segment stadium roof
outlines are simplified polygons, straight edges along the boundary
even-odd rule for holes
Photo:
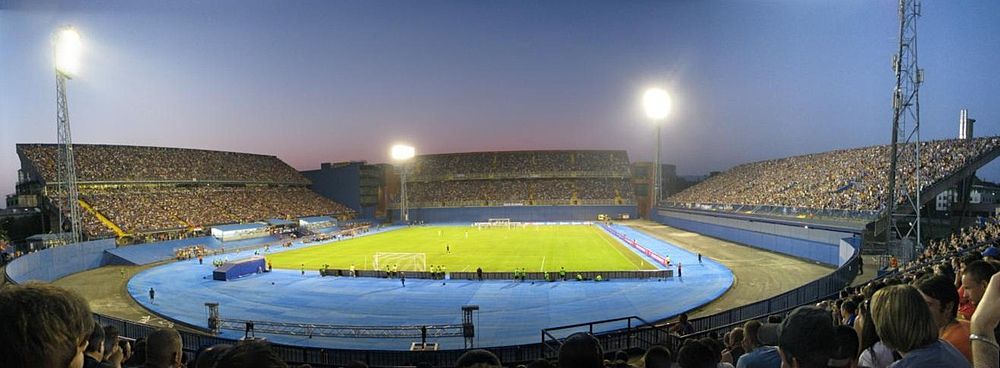
[[[213,229],[217,229],[223,231],[229,231],[248,230],[261,228],[266,226],[266,224],[258,222],[258,223],[237,224],[221,225],[210,227]]]

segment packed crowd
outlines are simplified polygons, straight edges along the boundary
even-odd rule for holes
[[[743,164],[717,175],[666,199],[665,201],[680,204],[767,205],[857,211],[878,211],[884,207],[890,162],[890,145],[843,150]],[[1000,147],[1000,136],[965,140],[944,140],[921,142],[920,184],[923,189],[951,175],[978,158]],[[911,144],[903,146],[896,177],[908,179],[902,185],[903,193],[897,193],[900,202],[904,201],[906,193],[915,194],[917,186],[912,152],[916,146]]]
[[[506,152],[484,152],[428,155],[415,157],[413,167],[413,176],[462,175],[505,173],[556,173],[579,172],[601,172],[628,173],[629,161],[626,151],[510,151]]]
[[[890,275],[859,286],[845,288],[836,299],[826,300],[815,305],[798,308],[786,316],[770,316],[768,323],[750,321],[729,331],[719,341],[710,337],[686,342],[678,353],[679,367],[780,367],[783,359],[789,366],[810,367],[997,367],[1000,360],[1000,347],[996,342],[996,331],[1000,316],[1000,250],[993,245],[1000,242],[1000,226],[992,222],[986,225],[966,229],[951,237],[931,243],[918,259],[903,265],[895,265]],[[706,346],[711,353],[702,354]]]
[[[80,198],[126,233],[132,234],[154,232],[173,229],[202,227],[210,225],[258,221],[273,218],[296,218],[320,215],[331,215],[338,216],[351,214],[352,210],[342,204],[331,201],[304,187],[292,186],[261,187],[247,186],[137,186],[132,185],[112,187],[81,187]],[[83,220],[84,230],[93,237],[113,235],[110,229],[88,211],[84,211]]]
[[[473,201],[497,203],[527,203],[531,201],[540,201],[546,203],[554,201],[564,201],[568,204],[572,199],[604,200],[611,203],[618,199],[631,202],[635,198],[628,179],[600,178],[582,178],[580,179],[528,179],[506,180],[458,180],[409,183],[407,190],[410,202],[416,204],[443,205],[447,206],[451,203],[466,201]]]
[[[276,157],[256,154],[178,148],[77,144],[73,146],[78,182],[196,181],[214,181],[260,183],[309,184],[308,180],[291,167]],[[46,182],[57,182],[57,170],[58,146],[53,144],[18,144],[17,153],[28,160]]]

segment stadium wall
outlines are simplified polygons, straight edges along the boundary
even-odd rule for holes
[[[312,182],[311,189],[317,193],[329,199],[342,204],[356,211],[361,212],[361,191],[360,193],[361,162],[351,162],[342,165],[334,166],[329,163],[322,163],[320,170],[301,171],[300,173]]]
[[[628,214],[632,219],[637,218],[637,209],[635,205],[626,205],[622,206],[514,206],[492,207],[463,207],[441,208],[410,208],[409,217],[411,221],[438,222],[469,222],[486,221],[492,218],[509,218],[514,221],[597,221],[597,214],[606,214],[616,218],[621,214]]]
[[[661,208],[658,212],[658,220],[663,224],[693,232],[743,244],[753,247],[813,261],[827,265],[838,267],[846,263],[860,246],[860,229],[857,234],[849,231],[837,231],[780,223],[759,219],[725,217],[666,210]]]
[[[38,281],[51,282],[68,275],[99,267],[104,263],[105,251],[116,247],[114,238],[101,240],[71,244],[50,248],[24,255],[9,264],[6,268],[7,275],[15,282],[22,283],[33,280]]]

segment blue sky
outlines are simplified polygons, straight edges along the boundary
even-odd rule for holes
[[[12,193],[18,166],[15,143],[56,141],[54,83],[49,39],[59,26],[72,23],[80,32],[86,47],[81,75],[68,83],[70,112],[75,142],[187,147],[274,154],[299,169],[314,169],[322,162],[349,160],[388,161],[388,146],[401,140],[415,145],[420,153],[526,149],[627,149],[632,160],[651,160],[655,149],[654,129],[637,104],[643,89],[656,84],[668,88],[677,106],[663,128],[663,162],[676,164],[680,174],[701,174],[750,161],[890,142],[892,75],[890,65],[898,30],[895,1],[320,1],[27,2],[0,0],[0,194]],[[925,1],[919,24],[919,58],[927,76],[920,95],[925,140],[956,137],[959,108],[969,108],[979,135],[1000,135],[995,121],[1000,117],[1000,75],[993,67],[1000,58],[1000,1]],[[986,179],[1000,180],[1000,169],[983,170]]]

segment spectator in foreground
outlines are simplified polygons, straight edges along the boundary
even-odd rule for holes
[[[993,368],[1000,367],[1000,347],[997,343],[995,330],[1000,322],[1000,273],[993,275],[980,302],[980,306],[972,316],[971,327],[971,333],[977,337],[972,338],[973,361],[976,368]]]
[[[143,368],[174,368],[185,367],[182,363],[183,359],[182,343],[179,333],[175,330],[171,328],[162,328],[155,331],[148,336],[146,342],[146,359]]]
[[[689,339],[685,341],[683,346],[679,349],[678,354],[677,362],[680,368],[716,368],[717,364],[713,356],[713,349],[700,340],[693,339]]]
[[[886,368],[896,361],[900,357],[882,342],[877,333],[870,312],[869,302],[865,301],[859,308],[859,315],[855,324],[855,329],[860,339],[860,343],[859,348],[861,352],[858,358],[858,366],[865,368]],[[874,294],[875,290],[870,293]]]
[[[871,304],[871,313],[877,333],[887,346],[899,352],[903,358],[892,365],[895,368],[921,367],[962,368],[971,367],[968,361],[951,345],[937,338],[938,330],[930,311],[917,289],[908,285],[892,285],[875,292]]]
[[[859,343],[859,339],[856,332],[853,328],[842,325],[836,327],[836,348],[829,359],[828,367],[839,368],[858,368]]]
[[[744,353],[745,351],[742,343],[744,339],[744,331],[742,327],[736,327],[728,334],[727,349],[723,351],[723,353],[721,361],[727,363],[735,364]]]
[[[119,332],[117,328],[111,325],[103,326],[104,336],[104,345],[105,353],[104,360],[101,362],[106,366],[110,365],[118,367],[122,366],[122,361],[129,358],[130,351],[122,347],[121,341],[119,338]],[[116,356],[120,354],[120,359]],[[125,343],[127,346],[127,341]]]
[[[146,341],[144,337],[139,337],[141,338],[136,339],[132,353],[130,358],[126,360],[123,364],[127,367],[137,367],[141,366],[145,364],[146,356]]]
[[[761,326],[761,322],[754,320],[744,323],[744,334],[743,347],[746,352],[737,361],[736,368],[779,368],[781,365],[781,359],[777,349],[773,346],[765,346],[758,340],[758,332]]]
[[[963,270],[961,276],[961,282],[963,291],[975,309],[978,305],[983,296],[989,281],[991,277],[996,271],[993,265],[984,261],[976,261],[968,264]]]
[[[673,361],[670,351],[666,348],[662,346],[656,345],[647,350],[644,356],[644,368],[668,368],[672,367]]]
[[[777,344],[782,358],[782,366],[808,368],[826,368],[836,348],[836,334],[832,314],[823,309],[813,306],[805,306],[794,309],[781,324],[768,324],[761,327],[758,333],[761,343],[769,345]]]
[[[213,346],[203,347],[197,354],[194,368],[213,368],[221,358],[233,348],[233,346],[228,344],[218,344]]]
[[[565,341],[559,350],[558,365],[561,368],[603,368],[603,350],[596,338],[586,333],[581,332],[570,335]]]
[[[497,357],[490,351],[482,349],[475,349],[466,352],[460,356],[456,364],[456,368],[501,368],[503,367],[498,357]]]
[[[84,368],[120,368],[123,359],[122,352],[116,343],[111,345],[106,344],[106,337],[105,330],[98,322],[93,321],[93,329],[88,339],[88,346],[84,353]],[[115,340],[117,340],[117,333],[115,333]]]
[[[545,359],[538,359],[526,365],[525,368],[555,368],[555,365]]]
[[[222,357],[215,368],[287,368],[287,364],[272,351],[270,345],[265,342],[251,341],[240,344],[233,348]]]
[[[101,362],[104,358],[105,353],[104,346],[104,331],[100,324],[95,321],[92,324],[91,332],[88,338],[88,345],[84,352],[84,368],[97,368],[101,367]]]
[[[972,352],[969,338],[970,330],[969,322],[957,320],[959,296],[950,279],[940,275],[929,275],[919,280],[915,285],[930,309],[932,315],[939,332],[939,337],[954,346],[971,364],[972,358]]]
[[[24,285],[10,286],[0,289],[0,332],[0,367],[58,367],[79,368],[83,366],[83,353],[88,344],[88,338],[93,326],[93,319],[88,305],[78,294],[52,285],[31,283]]]

